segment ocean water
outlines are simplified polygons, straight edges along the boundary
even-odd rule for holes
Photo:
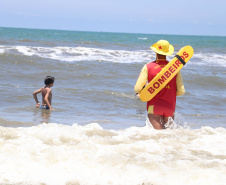
[[[0,119],[0,184],[61,184],[104,185],[108,184],[149,185],[213,184],[222,185],[226,182],[226,82],[226,37],[137,34],[48,30],[5,28],[0,28]],[[175,54],[182,46],[191,45],[194,49],[194,55],[181,71],[186,91],[185,95],[177,98],[176,116],[173,124],[169,129],[158,131],[152,128],[146,118],[146,103],[139,100],[135,95],[133,88],[143,65],[155,59],[155,53],[148,48],[160,39],[168,40],[175,48]],[[53,88],[53,105],[54,111],[36,109],[32,93],[44,85],[43,80],[48,74],[56,78]],[[41,95],[37,96],[41,102]],[[169,55],[168,60],[173,58]]]

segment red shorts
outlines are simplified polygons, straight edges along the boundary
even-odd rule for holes
[[[176,110],[169,107],[160,105],[149,105],[148,110],[148,114],[152,114],[159,115],[165,117],[173,117],[175,111]]]

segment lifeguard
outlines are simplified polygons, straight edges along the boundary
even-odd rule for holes
[[[154,98],[147,102],[148,117],[151,123],[155,129],[164,129],[164,124],[168,122],[169,117],[175,118],[174,117],[176,102],[176,96],[180,96],[185,93],[185,89],[183,84],[182,77],[180,72],[172,78],[172,74],[179,70],[178,68],[183,68],[179,65],[183,65],[180,60],[176,60],[174,64],[166,70],[164,74],[162,74],[158,80],[148,89],[149,93],[155,93],[160,86],[164,84],[165,86]],[[138,79],[134,88],[134,91],[139,94],[147,82],[151,82],[156,76],[168,63],[166,59],[166,55],[172,55],[174,52],[174,46],[170,45],[168,41],[164,40],[160,40],[149,48],[156,52],[156,60],[152,62],[145,65],[142,69]]]

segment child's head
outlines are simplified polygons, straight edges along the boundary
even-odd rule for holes
[[[50,85],[52,83],[53,85],[55,78],[51,76],[47,76],[44,80],[45,85]]]

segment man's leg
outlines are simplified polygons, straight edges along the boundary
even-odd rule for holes
[[[150,122],[155,129],[163,129],[164,127],[164,123],[163,116],[152,114],[148,114],[148,117]]]
[[[163,117],[164,123],[165,125],[169,120],[169,118],[172,118],[174,121],[174,115],[171,117]]]

